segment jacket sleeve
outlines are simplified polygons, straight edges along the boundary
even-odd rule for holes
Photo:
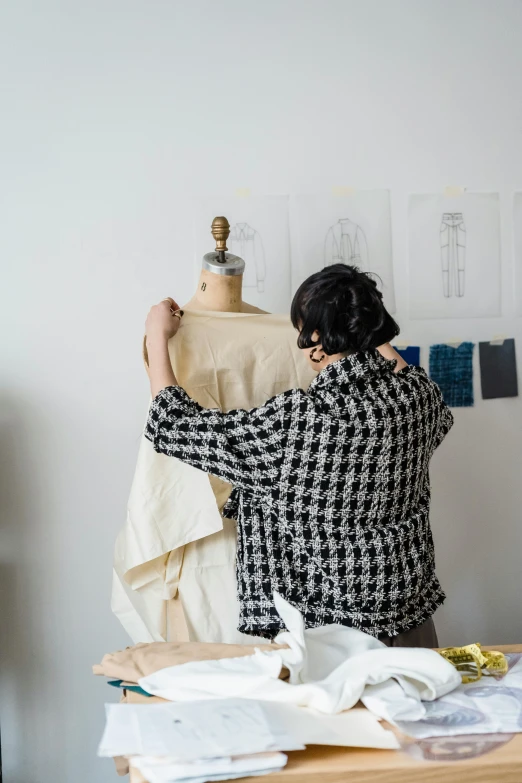
[[[433,423],[434,423],[433,446],[434,451],[440,445],[453,426],[454,420],[453,414],[448,406],[445,402],[441,391],[438,385],[425,374],[424,370],[417,368],[419,372],[423,373],[426,380],[430,385],[432,392],[431,399]]]
[[[303,392],[287,392],[273,398],[261,407],[250,410],[234,410],[226,413],[213,409],[205,409],[189,397],[180,386],[164,388],[154,399],[150,408],[145,434],[157,452],[174,457],[205,472],[216,476],[236,486],[250,490],[270,486],[280,473],[288,427],[295,405],[293,397]]]
[[[426,422],[430,430],[430,438],[433,452],[440,445],[454,424],[454,419],[450,409],[444,401],[442,393],[439,387],[433,380],[429,378],[426,372],[423,368],[411,365],[400,372],[415,379],[420,393]]]
[[[454,422],[454,418],[449,407],[441,399],[441,403],[438,427],[435,436],[434,448],[437,448],[442,442],[452,427]]]

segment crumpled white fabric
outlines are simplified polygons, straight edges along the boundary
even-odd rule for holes
[[[266,652],[257,651],[253,656],[215,661],[201,661],[167,668],[139,680],[139,685],[149,693],[173,701],[234,697],[284,702],[311,708],[324,713],[338,713],[351,708],[360,700],[377,716],[393,722],[400,720],[419,720],[426,714],[422,701],[431,701],[448,693],[461,684],[461,678],[454,667],[433,650],[417,648],[389,648],[377,639],[357,630],[338,625],[331,625],[306,630],[300,612],[275,593],[274,599],[277,610],[288,629],[277,636],[276,643],[287,644],[289,649]],[[279,679],[282,666],[290,671],[289,683]]]

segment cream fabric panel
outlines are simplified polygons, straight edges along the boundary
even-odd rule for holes
[[[126,524],[116,541],[112,607],[134,642],[170,640],[239,643],[253,642],[251,638],[236,631],[238,615],[235,575],[236,536],[234,523],[221,517],[221,511],[230,493],[229,485],[177,460],[154,452],[152,445],[143,436],[128,506]],[[177,379],[190,396],[203,406],[227,411],[236,408],[248,409],[262,405],[268,399],[291,388],[307,388],[314,374],[296,345],[296,333],[287,317],[274,315],[186,312],[177,335],[169,343],[170,356]]]

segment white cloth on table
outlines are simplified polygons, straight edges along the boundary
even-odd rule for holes
[[[426,713],[421,701],[431,701],[448,693],[460,685],[461,677],[453,666],[432,649],[388,648],[380,641],[360,631],[342,626],[332,625],[306,630],[301,614],[280,596],[274,595],[276,607],[287,628],[276,640],[290,648],[269,652],[257,651],[255,655],[241,658],[189,663],[164,669],[139,680],[140,686],[149,693],[173,701],[185,701],[214,698],[242,698],[283,702],[311,708],[324,713],[338,713],[351,708],[360,700],[375,714],[388,720],[420,720]],[[290,671],[289,683],[278,679],[283,665]]]

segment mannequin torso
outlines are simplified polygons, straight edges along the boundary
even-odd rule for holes
[[[228,276],[216,274],[202,268],[196,292],[189,302],[182,307],[183,310],[196,312],[200,311],[256,314],[265,314],[265,311],[247,303],[242,300],[242,289],[243,275]],[[146,340],[144,336],[143,345],[143,359],[148,373],[148,354]]]
[[[196,292],[192,298],[182,309],[189,311],[240,312],[247,313],[263,313],[264,311],[243,301],[242,296],[242,289],[243,275],[230,276],[217,274],[207,270],[202,269]]]

